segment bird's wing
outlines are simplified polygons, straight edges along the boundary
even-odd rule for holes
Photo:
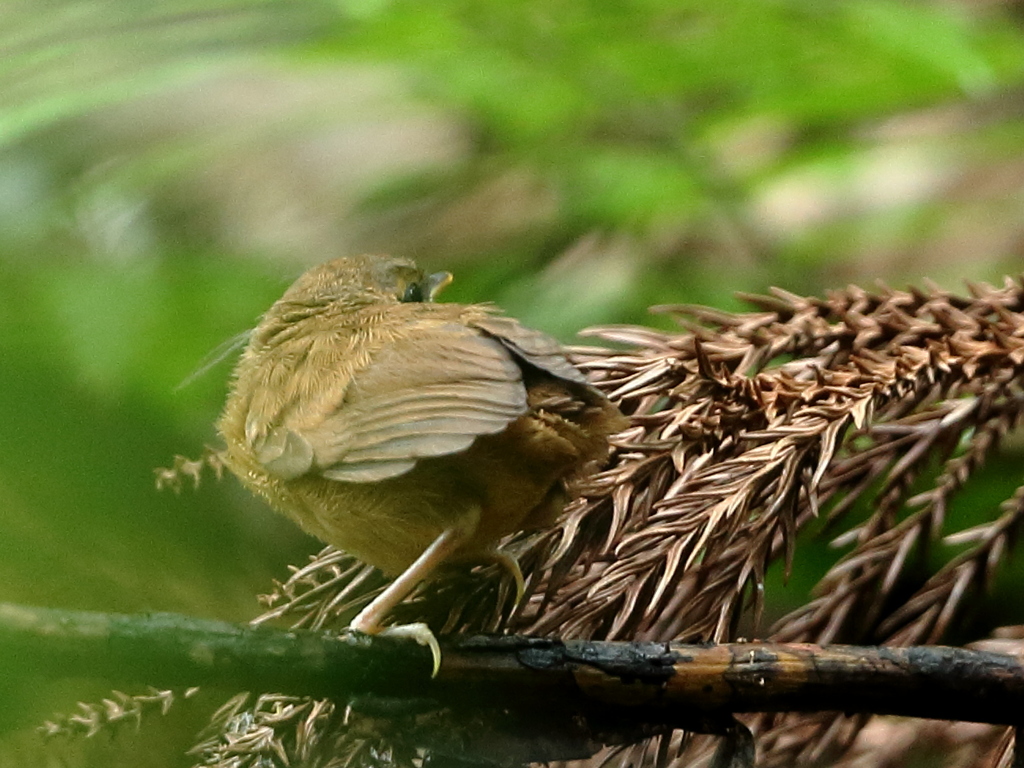
[[[514,319],[509,317],[488,315],[474,321],[472,325],[498,341],[517,357],[537,368],[555,377],[579,384],[588,385],[587,378],[567,360],[564,350],[558,341],[543,333],[524,326]]]
[[[287,480],[312,472],[343,482],[372,482],[400,475],[413,467],[418,459],[454,454],[467,448],[477,436],[499,432],[528,409],[521,368],[503,341],[455,322],[422,326],[379,350],[365,367],[355,373],[338,399],[341,405],[311,424],[275,427],[255,447],[259,459],[270,473]]]

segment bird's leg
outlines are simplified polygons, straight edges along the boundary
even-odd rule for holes
[[[407,637],[431,649],[434,663],[433,674],[437,673],[440,662],[440,650],[436,637],[426,624],[422,622],[383,628],[380,624],[389,613],[457,549],[470,535],[463,527],[452,527],[442,532],[420,556],[351,621],[350,629],[367,634],[385,634],[392,637]]]

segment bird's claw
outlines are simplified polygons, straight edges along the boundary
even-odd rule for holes
[[[509,573],[514,578],[516,589],[516,596],[514,608],[518,607],[522,601],[525,595],[525,580],[520,567],[517,561],[513,556],[501,549],[497,549],[490,553],[490,555],[495,563],[499,565]]]
[[[436,677],[440,667],[441,657],[441,650],[437,638],[427,624],[422,622],[390,626],[378,630],[375,635],[401,639],[410,639],[422,646],[429,648],[432,655],[433,665],[431,677]]]

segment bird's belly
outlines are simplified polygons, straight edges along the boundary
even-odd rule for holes
[[[443,532],[456,526],[464,531],[468,539],[452,560],[472,560],[492,550],[500,539],[518,530],[538,505],[550,502],[549,491],[562,474],[549,467],[539,472],[532,462],[516,461],[507,450],[498,451],[485,437],[459,455],[422,460],[409,472],[398,477],[370,483],[344,483],[311,476],[286,483],[303,508],[285,510],[312,534],[391,575],[402,572]]]
[[[346,483],[316,478],[306,478],[290,483],[304,509],[297,515],[294,510],[286,510],[308,531],[330,544],[351,554],[391,576],[401,573],[447,528],[456,525],[471,512],[465,501],[454,496],[427,502],[418,490],[398,481],[403,478],[367,483]]]

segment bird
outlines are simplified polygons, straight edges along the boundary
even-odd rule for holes
[[[454,563],[496,561],[512,572],[521,601],[525,584],[517,562],[499,546],[507,535],[552,526],[567,501],[567,484],[599,467],[609,454],[609,439],[628,424],[621,412],[572,365],[558,341],[505,315],[490,304],[436,303],[437,294],[453,280],[449,272],[426,274],[407,258],[378,255],[339,257],[305,271],[261,317],[237,363],[217,428],[224,442],[223,462],[246,486],[309,533],[375,567],[395,580],[350,621],[351,631],[409,637],[432,649],[435,675],[441,658],[437,639],[425,623],[386,626],[389,613],[442,566]]]

